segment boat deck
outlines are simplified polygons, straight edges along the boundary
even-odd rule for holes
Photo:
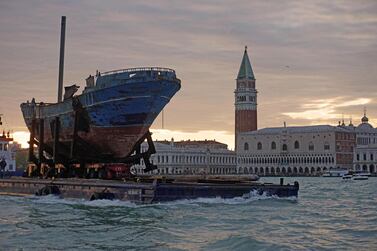
[[[236,183],[232,182],[227,182],[203,180],[190,181],[188,180],[174,180],[158,179],[126,181],[110,180],[64,179],[13,178],[0,180],[0,195],[16,195],[20,196],[33,195],[45,195],[52,194],[60,196],[63,198],[80,198],[89,200],[102,199],[114,199],[139,203],[152,203],[185,199],[208,198],[218,197],[225,198],[229,198],[247,196],[253,191],[259,194],[265,194],[268,196],[289,197],[298,195],[299,186],[297,182],[292,185],[261,183],[250,181],[244,181]]]

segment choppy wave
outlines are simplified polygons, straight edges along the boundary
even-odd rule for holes
[[[260,195],[257,191],[252,191],[248,194],[241,197],[227,198],[216,197],[210,198],[184,199],[175,201],[154,203],[155,204],[137,204],[132,202],[116,200],[105,200],[107,199],[89,201],[84,199],[62,198],[58,196],[53,195],[41,196],[32,196],[26,197],[29,201],[33,203],[46,204],[54,204],[77,205],[82,205],[90,207],[126,207],[135,208],[139,207],[160,206],[190,205],[211,204],[225,204],[229,205],[246,204],[262,200],[277,200],[286,201],[297,202],[297,197],[289,197],[281,198],[277,196],[271,196],[264,193]],[[12,198],[20,200],[21,198],[10,197]]]
[[[299,198],[280,198],[257,194],[253,192],[245,196],[231,199],[215,198],[203,198],[145,205],[139,205],[129,202],[104,200],[90,201],[75,199],[63,199],[53,196],[38,197],[32,196],[23,198],[0,196],[0,250],[44,250],[48,249],[61,250],[75,250],[79,249],[94,250],[266,250],[377,250],[377,178],[371,178],[367,181],[349,183],[336,179],[306,178],[294,178],[300,181]],[[278,182],[278,180],[268,179],[266,181]]]
[[[82,205],[92,207],[131,207],[133,208],[138,206],[137,204],[130,202],[126,201],[114,200],[105,200],[107,199],[99,200],[95,200],[91,201],[83,199],[63,198],[53,195],[48,195],[46,196],[33,196],[29,197],[29,200],[34,203],[47,204],[55,204],[76,205]]]
[[[243,196],[242,197],[226,198],[217,197],[213,198],[206,198],[188,199],[184,199],[171,202],[163,203],[159,203],[162,204],[170,204],[174,205],[187,204],[220,204],[231,205],[246,204],[262,200],[273,200],[290,201],[295,202],[299,199],[298,198],[293,196],[289,197],[281,198],[277,196],[271,196],[264,193],[261,195],[256,192],[258,191],[251,191],[250,193]]]

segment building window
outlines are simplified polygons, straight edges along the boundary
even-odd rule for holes
[[[374,160],[374,158],[373,154],[370,154],[370,160]]]
[[[314,151],[314,145],[311,141],[309,144],[309,151]]]
[[[295,149],[299,149],[299,142],[297,141],[295,141],[294,146]]]
[[[363,160],[366,161],[367,157],[366,159],[366,154],[364,152],[363,156]]]
[[[325,150],[330,150],[330,146],[329,143],[325,142],[324,149]]]
[[[257,150],[262,150],[262,144],[263,143],[259,142],[257,144]]]
[[[282,149],[283,151],[287,151],[288,149],[287,148],[287,144],[283,144]]]
[[[271,144],[271,149],[274,150],[276,149],[276,143],[273,141]]]
[[[249,150],[249,146],[247,142],[244,144],[244,149],[245,151]]]
[[[358,162],[360,159],[360,155],[358,153],[356,157],[357,159]]]
[[[8,144],[6,142],[4,145],[4,151],[7,151],[8,149]]]
[[[3,149],[3,144],[0,144],[0,151],[4,150]]]

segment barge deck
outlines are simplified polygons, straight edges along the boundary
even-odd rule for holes
[[[217,180],[195,180],[197,181],[158,179],[128,181],[113,180],[73,179],[49,179],[27,178],[11,178],[9,179],[0,179],[0,195],[10,195],[19,196],[38,195],[42,196],[51,194],[59,196],[63,198],[77,198],[89,200],[104,199],[127,201],[133,202],[139,204],[146,204],[186,199],[207,198],[221,197],[222,198],[229,198],[250,196],[251,191],[261,195],[284,197],[298,196],[299,185],[297,181],[294,185],[286,184],[277,184],[253,182],[246,182],[242,181],[237,183]]]

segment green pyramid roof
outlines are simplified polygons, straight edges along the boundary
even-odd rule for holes
[[[241,64],[237,78],[238,79],[255,79],[255,78],[251,65],[247,52],[247,46],[245,46],[245,49]]]

